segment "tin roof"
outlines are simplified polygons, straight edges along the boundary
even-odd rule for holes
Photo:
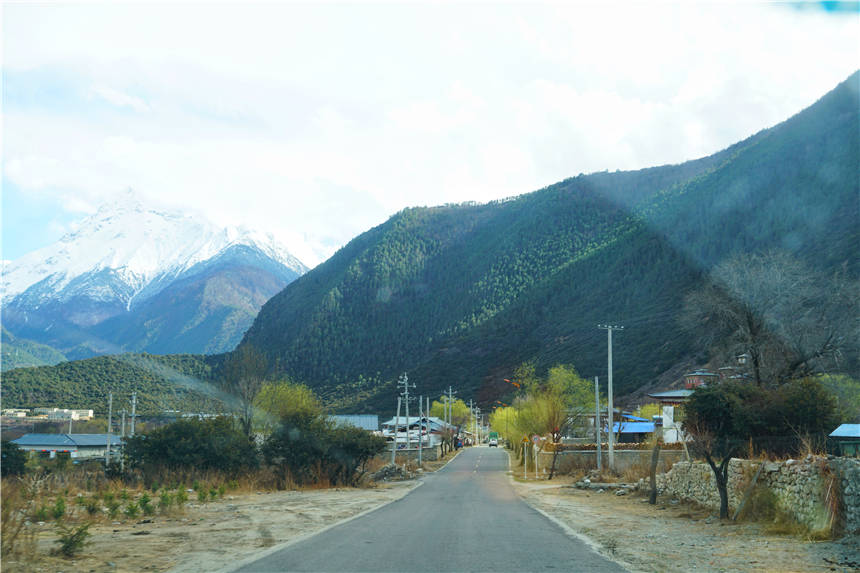
[[[842,424],[831,433],[828,435],[831,437],[845,437],[860,438],[860,424]]]
[[[655,426],[653,422],[626,422],[622,425],[620,433],[624,434],[641,433],[647,433],[654,432]],[[619,425],[617,421],[613,426],[613,431],[617,433]]]
[[[679,390],[674,390],[663,392],[655,393],[651,393],[647,396],[660,400],[672,400],[670,399],[682,400],[688,398],[693,392],[693,390],[687,389],[681,389]]]
[[[107,442],[107,434],[54,434],[30,433],[11,441],[20,446],[41,447],[62,447],[66,448],[73,447],[90,447],[105,446]],[[121,445],[122,441],[120,437],[111,433],[111,445]]]
[[[379,420],[378,415],[333,415],[329,417],[333,422],[339,426],[352,426],[371,431],[375,431],[379,430]]]

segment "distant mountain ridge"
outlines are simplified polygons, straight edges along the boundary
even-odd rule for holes
[[[511,396],[513,387],[505,382],[521,362],[533,361],[539,373],[556,364],[573,364],[582,376],[606,381],[606,332],[596,325],[609,322],[626,326],[613,337],[615,395],[623,398],[676,381],[688,366],[703,365],[709,356],[677,322],[685,295],[697,287],[719,262],[732,255],[776,248],[789,252],[819,273],[845,271],[856,280],[860,274],[860,73],[856,73],[808,108],[791,118],[711,156],[688,162],[633,171],[580,175],[514,199],[489,203],[406,209],[352,240],[331,258],[293,282],[265,303],[241,342],[263,351],[273,372],[310,385],[335,412],[394,412],[395,380],[405,371],[416,385],[415,394],[435,395],[452,384],[461,398],[476,399],[483,409]],[[97,394],[104,408],[107,392],[116,379],[113,360],[98,358],[49,367],[23,368],[4,374],[3,393],[10,405],[57,404],[58,394]],[[204,382],[216,376],[220,356],[157,357],[190,378]],[[131,358],[169,391],[171,376],[137,358],[115,357],[125,365]],[[845,353],[845,372],[860,375],[856,341]],[[188,285],[206,284],[206,272],[188,277]],[[197,290],[178,284],[183,292],[206,293],[206,287]],[[128,337],[144,326],[129,326]]]
[[[199,217],[148,207],[132,191],[104,206],[55,243],[6,264],[1,282],[4,326],[15,335],[56,348],[72,359],[100,354],[133,351],[172,353],[214,353],[228,351],[236,344],[264,301],[307,270],[305,266],[271,236],[243,228],[220,228]]]
[[[260,348],[286,375],[310,384],[335,404],[359,410],[390,406],[393,380],[404,370],[428,394],[453,384],[483,402],[491,402],[511,389],[503,382],[522,361],[534,361],[539,370],[558,363],[573,363],[584,376],[606,375],[606,335],[596,324],[614,320],[628,327],[616,337],[614,359],[616,388],[623,394],[659,382],[682,364],[700,362],[707,358],[678,327],[677,319],[685,294],[700,284],[712,267],[731,254],[777,248],[787,250],[817,270],[830,273],[844,264],[856,278],[860,240],[858,113],[858,76],[857,72],[812,106],[786,121],[708,157],[678,165],[623,172],[582,175],[508,201],[486,204],[407,209],[353,240],[339,252],[266,303],[242,342]]]

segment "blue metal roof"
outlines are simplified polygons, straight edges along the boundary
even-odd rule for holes
[[[107,434],[53,434],[31,433],[11,441],[19,446],[40,447],[53,448],[60,447],[67,448],[84,447],[105,446],[107,443]],[[122,441],[118,435],[111,434],[111,445],[121,445]]]
[[[831,437],[847,437],[860,438],[860,424],[842,424],[831,433],[828,435]]]
[[[357,427],[369,431],[375,431],[379,430],[379,422],[378,415],[333,415],[329,417],[334,423],[340,426],[344,425]]]
[[[660,399],[660,398],[667,399],[682,398],[686,398],[693,394],[693,390],[685,389],[679,390],[674,390],[663,392],[655,393],[651,393],[647,395],[650,397]]]
[[[636,433],[647,433],[654,432],[655,426],[653,422],[625,422],[621,428],[621,434]],[[619,423],[615,422],[613,426],[613,430],[616,434],[618,431]]]

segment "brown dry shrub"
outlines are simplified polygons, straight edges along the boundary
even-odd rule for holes
[[[22,478],[11,478],[3,479],[0,485],[0,527],[0,554],[5,557],[10,557],[30,559],[35,555],[36,548],[35,529],[29,526],[28,518],[32,511],[41,487],[40,476],[35,477],[31,476]]]

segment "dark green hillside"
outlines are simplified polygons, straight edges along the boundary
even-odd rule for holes
[[[700,353],[676,327],[682,299],[718,261],[733,253],[778,248],[789,250],[825,272],[847,262],[856,277],[858,245],[858,78],[857,74],[796,117],[707,158],[677,166],[580,176],[506,202],[406,210],[351,242],[331,259],[286,288],[265,305],[243,341],[261,348],[279,369],[316,387],[342,407],[390,405],[390,383],[401,371],[409,371],[421,391],[434,392],[450,383],[486,401],[508,390],[501,381],[520,362],[533,359],[541,369],[560,362],[574,363],[583,375],[605,375],[605,332],[596,328],[598,322],[617,321],[628,328],[616,335],[615,364],[619,391],[628,392],[652,382],[669,368]]]
[[[223,410],[209,382],[217,358],[192,355],[159,356],[143,354],[125,354],[126,355],[103,356],[79,361],[65,362],[59,365],[17,369],[3,373],[2,400],[4,407],[56,407],[94,409],[98,415],[106,414],[108,407],[108,393],[113,391],[115,411],[127,407],[132,392],[137,390],[138,398],[137,409],[140,414],[160,414],[167,410],[177,410],[181,412],[216,411]]]
[[[0,327],[2,334],[2,340],[0,340],[0,351],[3,355],[0,359],[0,367],[3,371],[10,370],[15,368],[56,364],[66,360],[64,355],[52,347],[14,336],[4,327]]]

